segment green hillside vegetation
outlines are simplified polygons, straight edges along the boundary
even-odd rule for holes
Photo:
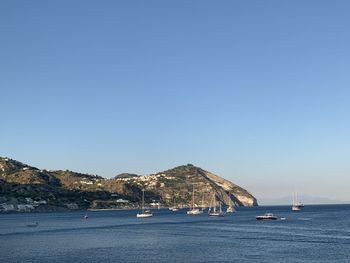
[[[250,206],[257,205],[257,200],[244,189],[224,179],[191,164],[181,166],[158,173],[145,176],[127,173],[120,174],[113,179],[106,179],[100,176],[73,172],[68,170],[47,171],[36,168],[8,158],[0,158],[0,204],[11,204],[15,205],[28,203],[31,210],[30,205],[35,204],[33,210],[44,211],[67,209],[110,208],[135,208],[139,206],[141,198],[142,189],[145,189],[145,197],[147,205],[156,204],[162,206],[173,206],[174,198],[179,206],[187,207],[190,203],[193,185],[195,189],[196,206],[203,206],[202,200],[204,200],[204,205],[208,206],[213,194],[224,203],[229,203],[229,192],[232,202],[237,206]]]

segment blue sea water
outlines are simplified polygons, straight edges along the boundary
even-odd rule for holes
[[[322,205],[318,206],[307,206],[300,212],[291,212],[288,206],[245,208],[239,208],[236,213],[220,218],[209,217],[205,214],[198,216],[187,216],[185,210],[174,212],[167,210],[154,210],[154,218],[139,219],[135,217],[137,211],[109,211],[89,212],[87,221],[83,219],[85,212],[54,213],[9,214],[0,214],[0,262],[154,262],[300,262],[350,262],[350,205]],[[271,212],[280,217],[285,217],[287,220],[267,221],[256,221],[255,216],[266,212]],[[40,224],[36,227],[26,226],[35,222]]]

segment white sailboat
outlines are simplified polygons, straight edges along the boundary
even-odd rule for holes
[[[229,200],[228,208],[227,206],[226,213],[231,213],[235,212],[234,206],[233,206],[231,198],[231,194],[229,192],[228,196]]]
[[[193,187],[192,198],[192,202],[191,209],[187,211],[187,214],[190,215],[197,215],[202,214],[202,211],[199,209],[194,207],[194,185]]]
[[[139,213],[135,216],[138,218],[145,218],[152,217],[153,215],[151,211],[149,210],[145,210],[144,207],[144,188],[142,191],[142,202],[141,213]]]
[[[175,212],[179,210],[180,209],[176,206],[175,197],[174,195],[173,200],[173,206],[168,208],[170,209],[168,210]]]
[[[298,200],[297,193],[295,193],[297,192],[293,193],[292,211],[293,211],[297,212],[301,210],[301,206],[302,208],[303,206]]]
[[[217,211],[216,200],[215,192],[213,198],[211,205],[210,209],[209,207],[208,215],[211,216],[223,217],[224,216],[224,212],[222,211],[221,202],[219,202],[219,208]]]
[[[204,195],[202,195],[202,201],[201,205],[201,209],[203,212],[206,208],[204,204]]]

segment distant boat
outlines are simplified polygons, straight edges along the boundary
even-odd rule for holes
[[[256,219],[259,220],[277,220],[277,217],[275,216],[271,213],[266,213],[263,215],[256,216]]]
[[[226,210],[226,213],[231,213],[235,212],[235,211],[234,207],[232,203],[230,191],[228,195],[229,201],[229,202],[228,206]]]
[[[202,195],[202,200],[201,207],[201,211],[204,211],[206,208],[204,204],[204,195]]]
[[[88,219],[88,214],[86,213],[83,218],[86,219]]]
[[[292,211],[296,212],[300,211],[303,206],[304,208],[304,205],[300,202],[298,200],[297,192],[296,192],[294,193],[293,194],[292,210]]]
[[[293,211],[297,212],[301,210],[302,209],[298,206],[294,205],[292,205],[292,211]]]
[[[215,192],[213,198],[211,205],[210,209],[209,207],[208,215],[211,216],[222,217],[224,216],[224,212],[222,210],[221,202],[219,202],[219,208],[217,208],[216,203],[216,199]]]
[[[194,205],[194,186],[193,184],[192,198],[192,202],[191,209],[187,211],[187,214],[190,215],[198,215],[204,213],[199,209],[194,207],[195,203]]]
[[[192,209],[187,211],[187,214],[190,215],[198,215],[203,213],[200,209],[196,208],[194,208]]]
[[[170,209],[168,210],[175,212],[179,210],[180,209],[176,206],[175,197],[174,195],[173,200],[173,206],[168,208]]]
[[[151,211],[149,210],[145,210],[144,207],[144,188],[142,191],[142,200],[141,213],[139,213],[135,216],[138,218],[145,218],[152,217],[153,215]]]
[[[25,225],[28,227],[36,227],[40,224],[37,222],[29,224]]]
[[[226,210],[226,213],[234,213],[235,211],[233,206],[229,206]]]

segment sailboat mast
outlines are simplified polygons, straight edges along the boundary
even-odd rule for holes
[[[193,188],[192,199],[192,209],[194,209],[194,186],[193,184]]]
[[[214,191],[213,202],[213,210],[215,214],[216,211],[216,200],[215,193]]]
[[[142,210],[142,214],[144,210],[144,188],[142,191],[142,208],[141,206]]]

